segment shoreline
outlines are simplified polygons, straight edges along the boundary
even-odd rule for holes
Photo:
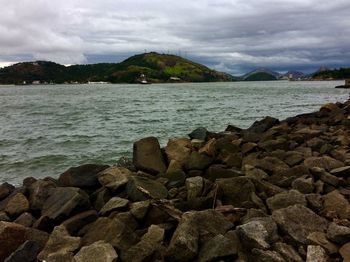
[[[186,138],[171,139],[165,147],[161,148],[156,137],[147,137],[134,143],[133,160],[125,159],[117,166],[95,165],[91,164],[70,168],[57,178],[25,178],[22,186],[16,188],[6,183],[0,185],[0,239],[3,244],[0,248],[0,260],[15,261],[24,254],[28,258],[50,261],[99,261],[117,261],[178,261],[209,261],[218,259],[248,261],[317,261],[349,259],[350,241],[350,100],[343,103],[332,103],[322,106],[319,111],[300,115],[280,121],[270,116],[255,122],[247,130],[229,125],[224,132],[216,133],[210,132],[203,128],[196,129]]]

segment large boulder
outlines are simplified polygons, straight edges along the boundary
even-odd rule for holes
[[[40,251],[40,247],[38,243],[34,241],[31,241],[27,240],[14,251],[10,256],[6,258],[4,262],[16,262],[31,261],[29,262],[36,261],[37,256]]]
[[[282,192],[271,197],[266,200],[267,205],[270,210],[275,210],[287,207],[292,205],[299,204],[305,206],[307,205],[306,197],[298,191],[294,190],[289,190],[291,191]]]
[[[25,240],[25,235],[26,231],[24,227],[14,223],[4,222],[0,222],[0,246],[1,244],[0,251],[0,261],[3,261],[22,244]]]
[[[143,171],[148,172],[152,174],[164,173],[167,167],[166,166],[161,150],[158,140],[154,137],[148,137],[140,140],[134,143],[133,150],[133,161],[136,168]]]
[[[181,166],[183,166],[186,162],[190,155],[191,151],[191,142],[189,139],[185,138],[181,138],[177,139],[173,139],[169,140],[166,147],[165,148],[165,152],[167,156],[169,162],[173,160],[177,162]]]
[[[11,198],[7,203],[5,210],[8,215],[12,217],[16,217],[21,214],[29,210],[29,202],[25,196],[21,193],[18,193],[11,197]]]
[[[123,167],[112,166],[112,167],[106,169],[102,171],[98,174],[98,180],[102,186],[103,186],[113,191],[117,191],[119,189],[124,187],[127,183],[129,178],[132,174],[133,173],[129,170]]]
[[[113,197],[103,206],[99,213],[100,215],[104,216],[108,215],[113,211],[121,210],[126,208],[128,206],[129,202],[129,200],[123,198],[117,197]]]
[[[0,187],[0,200],[4,199],[5,198],[11,194],[15,189],[15,187],[14,186],[10,184],[5,182],[6,183],[1,184]]]
[[[106,165],[86,164],[81,166],[76,167],[72,167],[60,175],[58,180],[60,184],[64,186],[75,187],[91,187],[98,186],[97,174],[110,166]]]
[[[230,261],[235,258],[237,254],[237,250],[234,241],[220,234],[219,234],[203,244],[199,251],[198,258],[198,262],[204,262],[215,261],[225,259],[230,259]]]
[[[79,231],[82,228],[88,224],[89,224],[95,221],[98,217],[97,212],[94,210],[89,210],[77,214],[69,218],[63,222],[62,223],[63,226],[65,226],[69,233],[73,235]]]
[[[317,215],[313,211],[302,205],[295,205],[273,211],[272,217],[275,221],[281,230],[289,236],[293,240],[297,243],[306,244],[308,243],[307,236],[313,232],[325,232],[328,224],[327,220]]]
[[[157,199],[163,199],[167,198],[168,192],[166,188],[163,184],[159,182],[145,177],[139,176],[131,176],[127,185],[127,193],[129,197],[132,201],[140,201],[145,200],[149,197]],[[147,197],[143,191],[143,190],[147,191],[148,196]]]
[[[88,246],[82,247],[78,253],[74,256],[75,261],[78,262],[97,262],[95,261],[104,262],[116,262],[118,258],[118,255],[112,245],[103,241],[98,241]]]
[[[185,168],[188,170],[203,170],[207,168],[213,161],[213,158],[203,153],[200,153],[196,151],[193,151],[190,155],[185,164]]]
[[[29,186],[29,198],[30,206],[31,210],[35,211],[39,211],[43,208],[44,203],[49,196],[49,193],[51,189],[56,187],[55,183],[49,180],[43,180],[39,179],[33,183]]]
[[[335,159],[329,156],[323,156],[319,157],[310,157],[305,159],[303,164],[309,168],[317,167],[322,168],[328,171],[332,170],[336,168],[342,167],[345,165],[340,161]]]
[[[80,211],[84,211],[90,207],[89,197],[84,191],[78,188],[70,187],[58,187],[50,190],[50,196],[45,202],[41,213],[42,217],[46,217],[52,220],[59,221],[66,219],[71,216],[71,215]]]
[[[279,120],[275,118],[268,116],[260,120],[256,121],[245,131],[255,133],[261,133],[265,132],[269,129],[275,125],[279,124]]]

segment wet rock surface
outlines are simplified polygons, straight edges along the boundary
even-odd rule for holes
[[[320,111],[297,116],[280,121],[270,117],[257,121],[249,129],[242,129],[231,126],[223,133],[212,133],[204,128],[197,129],[187,138],[171,139],[162,150],[156,137],[149,137],[135,142],[133,163],[112,166],[91,164],[70,168],[56,179],[52,178],[39,179],[29,178],[25,179],[22,186],[15,187],[5,183],[0,186],[0,261],[122,261],[294,261],[350,261],[350,140],[350,100],[344,103],[326,104]]]

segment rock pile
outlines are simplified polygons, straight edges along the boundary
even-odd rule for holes
[[[282,121],[269,117],[254,123],[248,130],[230,126],[223,133],[212,133],[203,128],[198,129],[191,133],[188,138],[173,139],[162,149],[157,139],[153,137],[142,139],[134,144],[133,163],[124,159],[117,166],[87,165],[68,169],[56,179],[50,178],[39,179],[27,178],[23,181],[23,186],[16,188],[6,183],[0,185],[0,261],[12,262],[17,261],[103,261],[137,261],[323,261],[350,261],[350,100],[344,103],[326,104],[318,112],[296,116]]]

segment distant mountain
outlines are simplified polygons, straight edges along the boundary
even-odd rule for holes
[[[152,52],[133,56],[120,63],[107,63],[65,66],[56,63],[44,61],[28,62],[18,63],[11,66],[0,69],[0,84],[40,83],[72,83],[99,82],[124,83],[136,83],[140,81],[140,77],[145,78],[150,82],[158,83],[165,82],[201,82],[234,81],[236,78],[226,73],[219,72],[211,69],[205,66],[191,61],[178,56],[162,54]]]
[[[319,70],[312,75],[312,78],[315,80],[338,80],[349,79],[350,77],[350,68],[341,68],[337,69],[331,69]]]
[[[254,70],[243,76],[242,77],[243,80],[246,81],[266,81],[277,80],[280,76],[280,74],[278,73],[265,68],[261,68]]]

